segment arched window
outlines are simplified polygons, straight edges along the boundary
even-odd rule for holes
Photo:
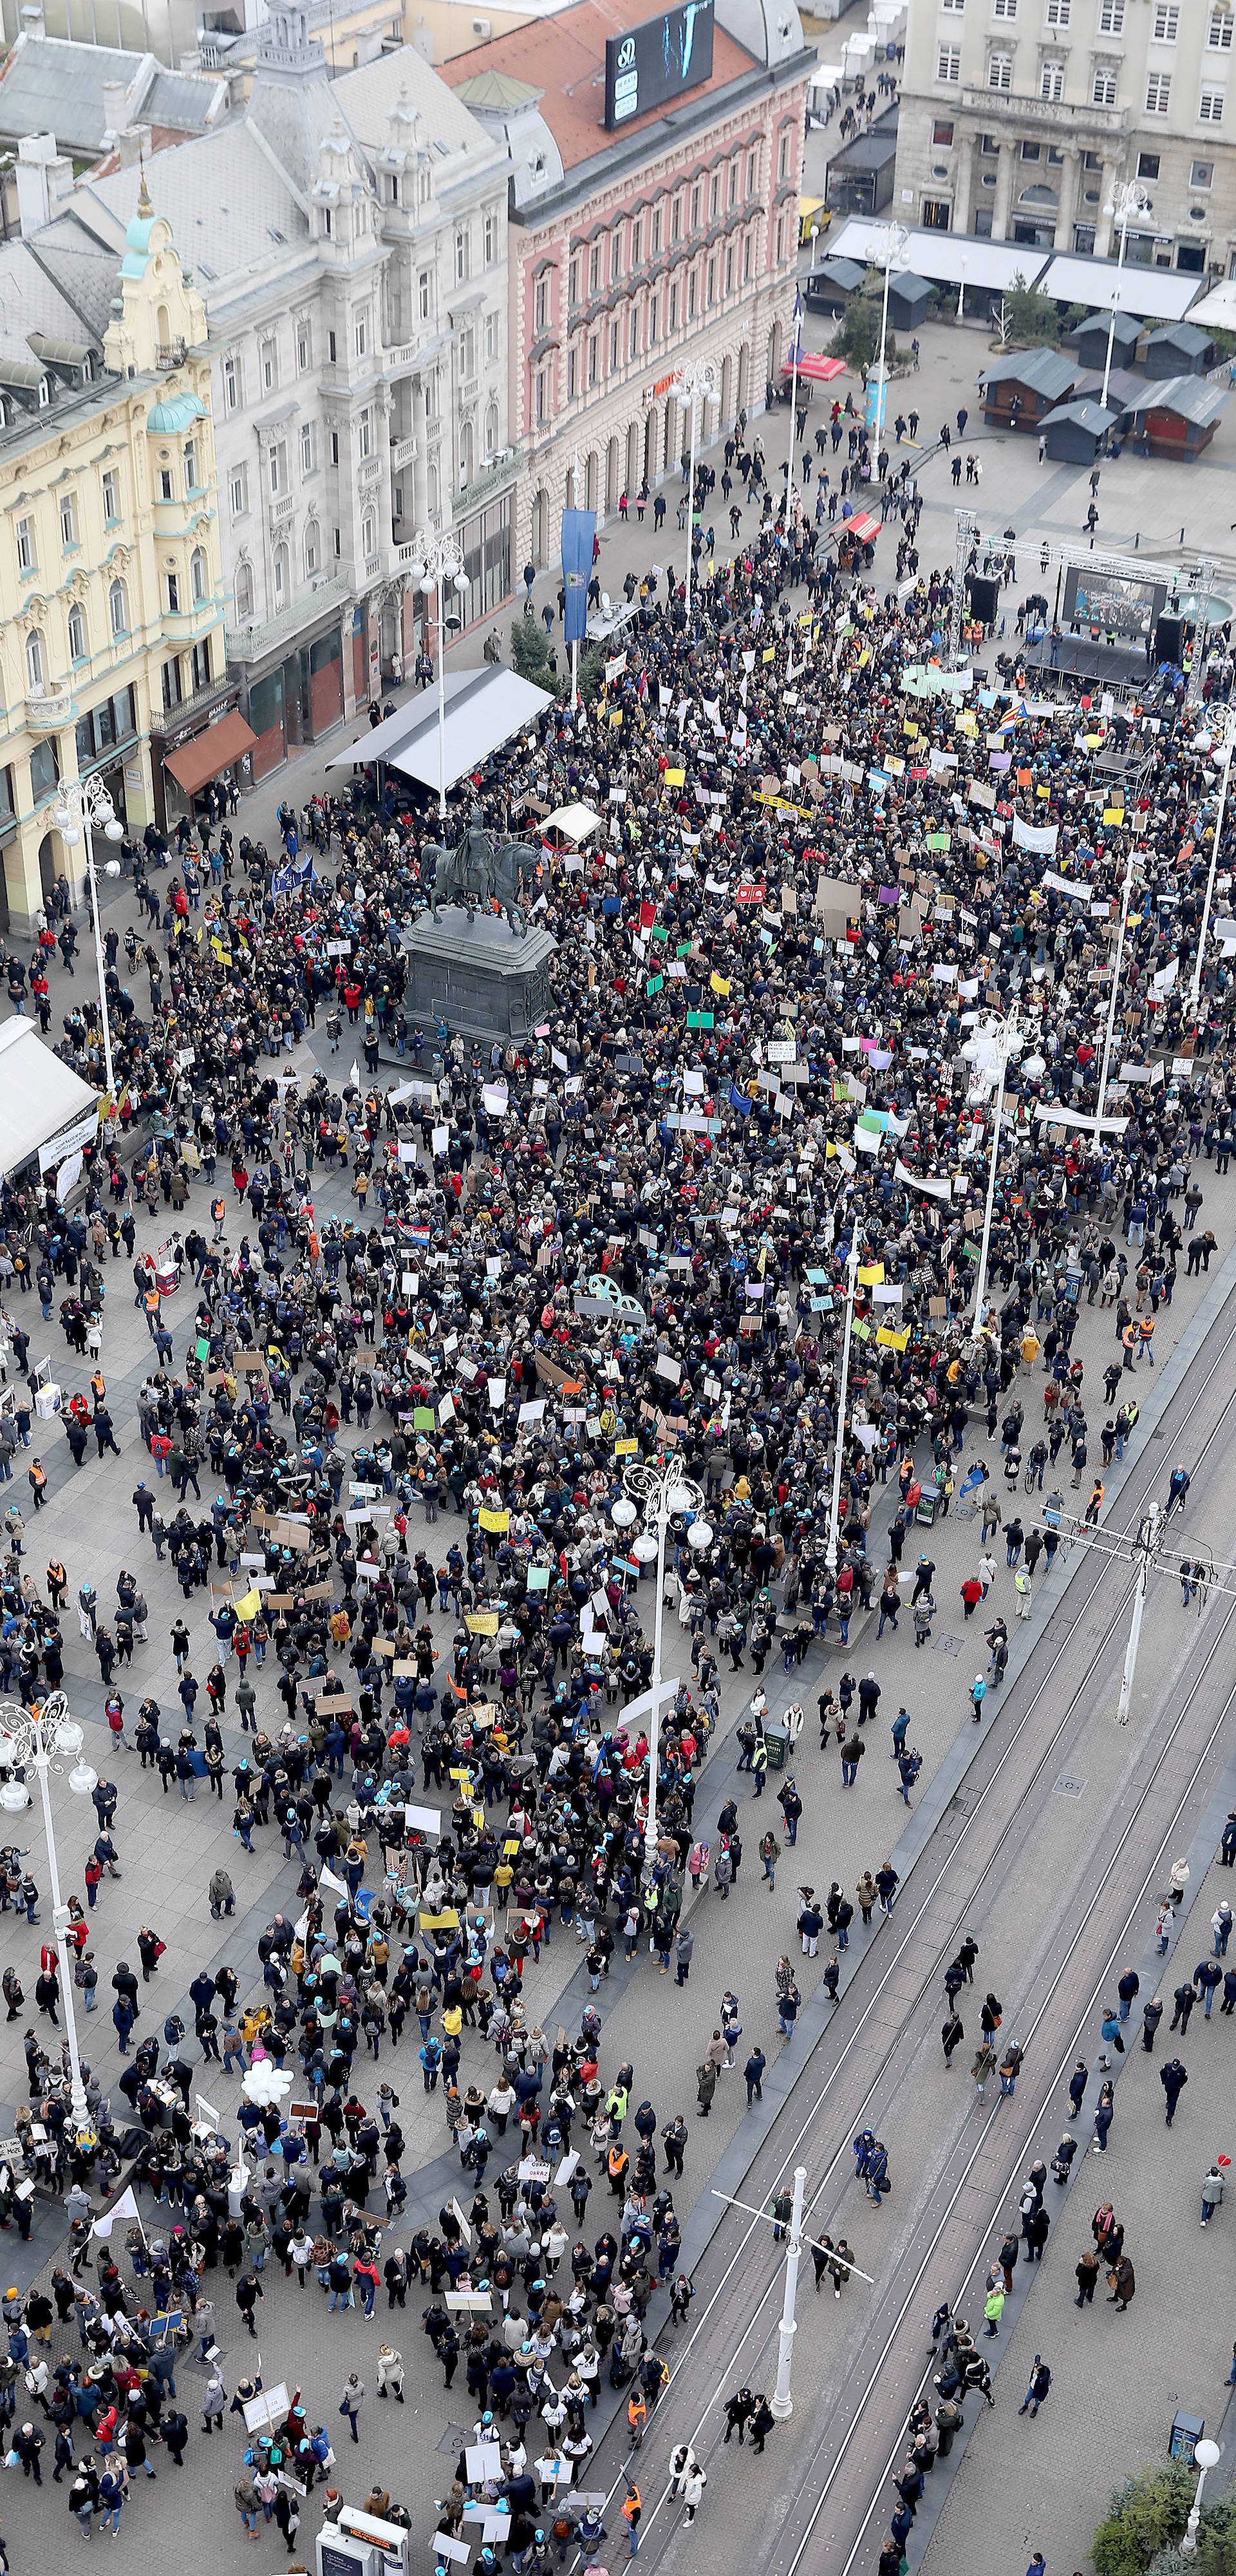
[[[251,565],[242,557],[237,564],[235,579],[235,611],[238,622],[247,623],[253,618],[253,579]]]
[[[128,633],[128,610],[125,583],[119,578],[115,578],[109,588],[109,619],[112,636],[117,641]]]
[[[320,545],[318,523],[311,517],[306,528],[304,542],[304,557],[306,577],[312,577],[318,569],[320,557]]]
[[[465,421],[460,424],[459,437],[459,481],[461,486],[466,486],[472,478],[473,470],[473,429],[470,421]]]
[[[498,445],[499,427],[499,416],[496,404],[491,403],[487,409],[485,417],[485,452],[487,457],[492,457],[495,453]]]
[[[280,608],[286,604],[289,588],[289,559],[286,544],[280,544],[274,549],[273,570],[274,594],[276,608]]]
[[[42,695],[45,685],[45,660],[43,638],[39,630],[33,630],[28,633],[25,646],[28,688],[32,695]]]
[[[191,576],[191,596],[195,603],[202,603],[207,597],[207,565],[204,550],[199,547],[194,549],[191,556],[190,572]]]
[[[68,619],[68,636],[70,657],[73,662],[84,660],[87,655],[87,633],[84,613],[80,604],[75,603],[70,607]]]

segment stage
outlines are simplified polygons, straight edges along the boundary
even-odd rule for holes
[[[1058,634],[1047,633],[1027,647],[1025,658],[1027,670],[1091,682],[1100,687],[1145,690],[1151,685],[1157,665],[1147,662],[1144,644],[1108,643],[1062,629]]]

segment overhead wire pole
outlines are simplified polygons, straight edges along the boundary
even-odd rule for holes
[[[1164,1536],[1169,1525],[1170,1505],[1159,1503],[1146,1509],[1135,1532],[1125,1538],[1087,1525],[1064,1513],[1057,1502],[1048,1504],[1043,1516],[1044,1528],[1078,1541],[1109,1562],[1134,1568],[1135,1578],[1131,1596],[1132,1618],[1123,1662],[1115,1722],[1124,1727],[1129,1721],[1149,1577],[1153,1571],[1181,1580],[1187,1567],[1204,1562],[1187,1550],[1167,1549]],[[1205,1562],[1204,1578],[1207,1590],[1216,1589],[1236,1598],[1236,1586],[1215,1583],[1215,1569]]]
[[[824,2253],[830,2262],[837,2262],[848,2275],[862,2278],[874,2287],[874,2279],[830,2245],[805,2237],[803,2229],[807,2169],[800,2164],[794,2169],[792,2206],[788,2228],[783,2301],[778,2330],[778,2363],[775,2389],[769,2409],[778,2422],[788,2420],[793,2412],[791,2387],[794,2340],[797,2330],[796,2303],[801,2257],[805,2246]],[[783,2224],[767,2209],[759,2208],[713,2187],[711,2195],[748,2215],[776,2227]]]
[[[977,1334],[981,1329],[994,1206],[1004,1100],[1009,1064],[1024,1042],[1015,1007],[1008,1019],[990,1025],[962,1047],[962,1054],[971,1057],[980,1076],[995,1081],[993,1129],[975,1298],[974,1327]]]
[[[1125,940],[1136,864],[1146,854],[1131,841],[1126,867],[1116,948],[1112,969],[1112,986],[1106,1022],[1096,1115],[1096,1144],[1100,1143],[1112,1057]]]
[[[840,1498],[845,1446],[845,1422],[854,1306],[859,1258],[859,1220],[856,1209],[852,1215],[852,1237],[847,1262],[847,1280],[840,1377],[834,1437],[834,1463],[826,1548],[826,1565],[831,1574],[836,1574],[839,1551]]]

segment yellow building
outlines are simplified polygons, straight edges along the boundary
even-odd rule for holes
[[[22,241],[0,248],[0,848],[4,852],[0,925],[27,934],[45,893],[63,872],[77,896],[84,872],[84,841],[66,847],[53,817],[69,782],[97,777],[133,836],[191,806],[195,787],[241,757],[250,739],[225,676],[224,617],[205,317],[200,297],[185,277],[166,221],[155,214],[145,189],[128,230],[105,325],[68,300],[73,281],[55,282],[53,241],[37,265]]]

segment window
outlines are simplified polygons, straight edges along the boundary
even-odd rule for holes
[[[537,372],[534,382],[534,415],[537,423],[542,426],[549,417],[549,379],[547,370],[542,369]]]
[[[593,334],[588,340],[587,349],[587,379],[589,387],[596,386],[599,376],[599,344],[597,335]]]
[[[568,267],[568,300],[571,307],[578,303],[580,291],[580,267],[578,255],[572,255]]]
[[[599,244],[593,244],[589,252],[588,267],[588,291],[591,296],[599,292],[601,284],[601,252]],[[675,200],[675,215],[677,212],[677,200]]]
[[[983,158],[998,158],[1000,147],[998,138],[988,133],[983,133],[980,138],[980,152]]]
[[[470,272],[469,247],[469,238],[466,230],[462,228],[456,230],[454,253],[455,277],[456,283],[466,282]]]
[[[932,230],[949,231],[952,212],[949,201],[924,198],[922,202],[922,223],[924,228]]]
[[[1099,31],[1105,35],[1121,35],[1124,29],[1125,0],[1100,0],[1098,19]]]
[[[242,380],[239,358],[232,352],[224,357],[223,372],[225,406],[229,413],[239,409],[242,398]]]
[[[498,354],[498,318],[495,312],[490,312],[485,315],[484,328],[484,356],[487,364],[495,361]]]
[[[778,177],[783,180],[789,176],[790,166],[790,136],[788,130],[783,130],[779,139],[778,160]]]
[[[366,510],[362,516],[361,531],[362,554],[367,564],[373,558],[376,550],[376,526],[374,514],[371,510]]]
[[[1217,125],[1223,121],[1225,92],[1222,87],[1202,86],[1199,103],[1199,121]]]
[[[120,516],[118,476],[113,470],[104,471],[102,479],[102,491],[105,520],[109,525],[114,523]]]
[[[1213,162],[1204,160],[1195,160],[1191,163],[1189,185],[1192,190],[1205,190],[1210,188],[1213,182]]]
[[[275,548],[272,567],[274,600],[277,608],[282,607],[287,601],[289,586],[289,559],[286,544],[281,543]]]
[[[1156,0],[1153,16],[1152,29],[1153,42],[1174,44],[1177,38],[1179,21],[1179,10],[1176,0]]]
[[[937,66],[936,77],[939,82],[952,84],[959,83],[961,60],[960,48],[949,44],[939,44],[937,51]]]
[[[362,461],[367,459],[372,455],[373,416],[371,406],[365,406],[360,411],[358,421],[358,452]]]
[[[1146,110],[1148,114],[1166,115],[1169,109],[1171,86],[1171,74],[1152,72],[1147,76],[1146,101]]]
[[[370,319],[369,308],[365,305],[357,314],[354,321],[353,339],[354,353],[357,359],[365,357],[368,352]]]
[[[229,504],[231,515],[234,519],[244,515],[248,506],[247,475],[247,467],[242,465],[232,469],[229,476]]]
[[[58,747],[54,736],[50,736],[35,744],[31,751],[29,764],[32,795],[37,802],[54,792],[59,780]]]
[[[964,15],[964,0],[941,0],[941,10],[942,14]]]
[[[628,337],[628,359],[633,361],[637,357],[639,349],[639,315],[637,306],[632,305],[629,312]],[[732,262],[732,253],[727,253],[727,261]]]
[[[337,431],[332,430],[329,434],[330,444],[330,459],[332,466],[338,467],[340,460],[339,436]]]
[[[783,216],[779,216],[776,223],[775,240],[775,259],[778,265],[784,261],[786,255],[785,246],[785,220]]]
[[[1071,0],[1046,0],[1045,15],[1045,24],[1050,28],[1067,28],[1070,22]]]
[[[1141,152],[1138,157],[1137,177],[1149,181],[1157,181],[1160,174],[1160,156],[1156,153]]]
[[[1038,141],[1023,140],[1019,146],[1020,157],[1023,162],[1037,163],[1040,158],[1041,147]]]
[[[193,686],[195,693],[209,686],[212,679],[210,638],[206,637],[192,647],[192,664]]]
[[[545,331],[548,327],[549,319],[549,300],[548,277],[541,277],[536,281],[534,305],[535,327],[538,333]]]
[[[933,123],[932,138],[933,148],[942,149],[950,148],[954,141],[954,123],[950,120],[937,119]]]
[[[1063,93],[1065,65],[1063,60],[1058,58],[1047,58],[1042,61],[1040,72],[1040,97],[1047,101],[1057,102],[1061,100]]]
[[[300,436],[300,468],[302,475],[308,475],[314,470],[315,458],[314,426],[310,421],[301,425]]]
[[[578,364],[576,351],[573,346],[567,352],[566,390],[568,400],[574,400],[578,391]]]
[[[196,604],[202,604],[207,596],[207,560],[204,550],[199,547],[193,550],[190,560],[190,587],[192,600]]]
[[[70,658],[73,663],[84,661],[88,653],[87,632],[84,611],[79,603],[75,603],[70,607],[68,619],[68,638]]]
[[[280,443],[272,443],[267,452],[267,463],[269,490],[272,497],[276,497],[283,491],[285,480],[284,463],[285,451]]]
[[[40,631],[32,630],[26,637],[26,659],[28,691],[33,695],[42,695],[45,684],[45,661],[43,639]]]
[[[706,267],[706,303],[710,307],[716,303],[717,297],[717,264],[715,258],[709,258]]]
[[[161,675],[163,708],[166,713],[181,703],[183,694],[181,670],[179,657],[171,657],[162,664]]]
[[[994,18],[998,20],[1013,21],[1017,16],[1017,0],[992,0],[992,13]]]
[[[472,379],[476,371],[475,333],[472,326],[468,325],[460,332],[458,364],[460,378],[464,380]]]
[[[278,366],[276,345],[273,339],[266,339],[260,344],[259,359],[260,376],[263,393],[269,393],[276,389],[278,384]]]
[[[165,576],[166,609],[168,614],[177,616],[180,612],[180,584],[179,575],[171,570]]]
[[[616,320],[611,323],[609,333],[609,346],[608,369],[610,374],[617,373],[620,361],[620,328]]]
[[[184,451],[184,466],[186,490],[191,493],[199,489],[198,463],[195,443],[191,442],[186,444]]]
[[[312,369],[313,353],[313,341],[311,320],[307,317],[300,317],[296,324],[296,363],[298,373],[307,373]]]
[[[1008,51],[999,50],[991,52],[988,65],[988,84],[989,89],[1007,92],[1011,87],[1013,57]]]
[[[251,565],[242,557],[237,565],[235,579],[235,609],[238,622],[243,624],[249,621],[253,614],[253,577]]]
[[[756,149],[752,149],[748,155],[746,170],[746,192],[749,198],[757,193],[758,175],[758,154]],[[732,188],[729,202],[734,203],[734,192]]]
[[[61,541],[64,548],[73,548],[77,542],[77,535],[74,498],[71,493],[66,493],[61,496],[59,510]]]
[[[1114,107],[1117,101],[1118,69],[1116,65],[1101,63],[1095,65],[1092,81],[1091,102],[1097,106]]]
[[[320,558],[320,536],[317,521],[311,518],[306,527],[304,542],[304,556],[306,577],[312,577],[318,569]]]
[[[638,270],[643,256],[643,230],[642,219],[637,219],[633,225],[632,238],[632,268]]]
[[[125,583],[117,577],[111,583],[108,594],[110,631],[114,640],[121,640],[128,633],[128,607]]]
[[[430,271],[422,270],[418,276],[418,316],[421,322],[426,322],[430,319],[432,308],[432,280]]]
[[[496,212],[492,211],[485,214],[483,228],[483,254],[485,266],[490,266],[496,263],[499,253],[499,220]]]
[[[658,206],[653,212],[651,228],[651,251],[654,256],[659,255],[662,247],[662,217],[661,210]]]
[[[648,343],[650,348],[655,345],[659,336],[659,314],[658,299],[655,295],[650,298],[648,313]]]
[[[610,272],[611,282],[620,279],[624,272],[624,247],[621,227],[617,226],[610,237]]]
[[[1211,12],[1208,24],[1207,45],[1210,50],[1221,51],[1232,51],[1234,16],[1230,8],[1215,7]]]
[[[173,475],[169,468],[161,468],[158,473],[159,499],[163,502],[170,502],[174,495]]]
[[[33,571],[35,564],[35,544],[32,519],[26,515],[16,521],[16,545],[19,570],[23,572]]]
[[[331,365],[337,362],[337,339],[335,331],[331,328],[328,332],[328,358]]]

